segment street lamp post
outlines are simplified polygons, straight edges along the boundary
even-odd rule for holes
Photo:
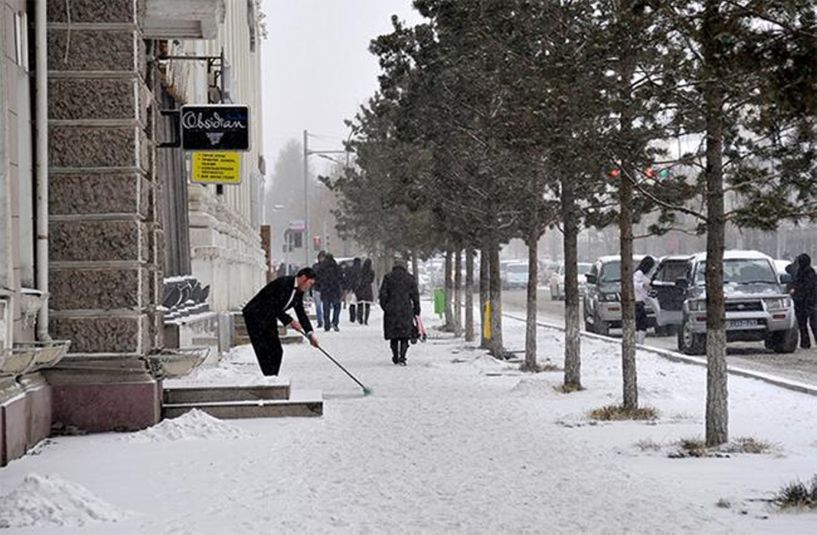
[[[304,235],[303,244],[305,252],[305,261],[304,266],[310,266],[309,244],[312,240],[309,230],[310,226],[309,221],[309,215],[308,188],[309,182],[308,159],[310,155],[345,154],[349,155],[347,150],[309,150],[308,145],[309,134],[307,130],[303,130],[303,146],[304,150],[303,157],[304,185]]]

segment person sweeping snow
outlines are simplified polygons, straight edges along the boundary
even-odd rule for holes
[[[305,335],[314,347],[319,347],[319,343],[303,305],[303,296],[314,284],[316,276],[313,268],[303,268],[294,276],[279,277],[269,283],[252,298],[242,310],[251,343],[263,375],[268,376],[278,375],[283,355],[283,350],[278,334],[276,319]],[[295,320],[285,312],[293,307],[298,320]]]

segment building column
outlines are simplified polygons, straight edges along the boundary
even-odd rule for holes
[[[162,343],[162,319],[156,308],[161,299],[164,244],[153,159],[153,123],[155,114],[141,26],[144,15],[143,0],[71,0],[70,22],[63,2],[48,2],[50,246],[50,329],[52,337],[72,340],[71,351],[58,367],[45,373],[53,389],[54,424],[90,431],[143,428],[159,421],[161,387],[149,374],[143,358]]]

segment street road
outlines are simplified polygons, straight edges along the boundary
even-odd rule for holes
[[[731,365],[806,383],[817,386],[817,348],[813,347],[809,350],[798,349],[794,354],[777,354],[770,350],[765,349],[762,342],[737,342],[728,344],[727,362]],[[541,288],[538,293],[539,320],[564,326],[564,302],[551,300],[549,291]],[[503,310],[524,317],[526,306],[526,290],[505,290],[503,294]],[[645,345],[663,349],[677,351],[677,341],[675,336],[657,337],[649,331]],[[620,337],[620,330],[612,330],[611,337]]]

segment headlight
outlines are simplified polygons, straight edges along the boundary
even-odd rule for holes
[[[702,299],[697,299],[695,300],[690,300],[687,302],[689,311],[696,312],[705,311],[706,307],[706,301]]]
[[[792,304],[791,298],[787,297],[781,297],[779,298],[764,298],[763,301],[767,310],[786,310],[790,308]]]
[[[618,293],[601,293],[600,296],[600,300],[606,302],[615,302],[620,300],[619,297]]]

